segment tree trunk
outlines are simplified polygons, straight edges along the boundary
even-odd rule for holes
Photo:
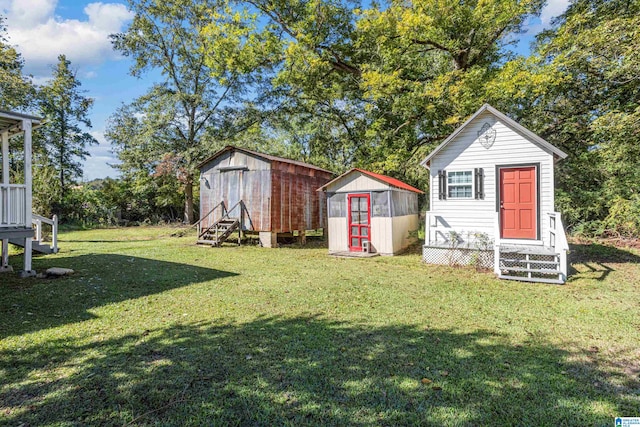
[[[194,224],[194,212],[193,189],[193,182],[190,177],[185,184],[185,194],[184,217],[184,222],[190,224]]]

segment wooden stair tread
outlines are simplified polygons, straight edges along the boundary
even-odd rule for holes
[[[499,275],[498,277],[499,279],[510,280],[530,282],[540,283],[563,284],[565,283],[561,280],[557,279],[531,277],[521,276]]]
[[[552,274],[560,274],[560,270],[550,269],[532,269],[517,267],[507,267],[501,266],[500,269],[512,272],[522,272],[531,273]]]
[[[538,260],[532,259],[534,260],[528,259],[530,260],[522,259],[510,259],[500,258],[501,263],[502,262],[517,263],[521,263],[528,264],[526,263],[534,264],[553,265],[557,265],[560,263],[557,261]]]

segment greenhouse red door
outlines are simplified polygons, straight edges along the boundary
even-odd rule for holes
[[[537,210],[536,167],[532,166],[528,167],[500,168],[500,215],[501,237],[507,239],[537,239],[537,224],[538,214]]]
[[[353,194],[348,196],[349,214],[349,249],[352,251],[363,251],[363,241],[370,241],[370,198],[369,194]]]

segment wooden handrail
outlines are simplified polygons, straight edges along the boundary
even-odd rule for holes
[[[222,211],[223,217],[226,213],[226,210],[224,201],[222,201],[216,205],[205,215],[197,221],[197,222],[190,226],[190,228],[199,227],[200,223],[211,215],[214,211],[216,209],[220,206],[222,206]],[[198,234],[200,234],[199,231]]]
[[[32,224],[36,226],[35,235],[35,241],[41,243],[42,241],[42,224],[44,223],[50,225],[52,228],[52,243],[51,247],[54,253],[58,253],[58,245],[57,241],[58,233],[58,218],[56,214],[50,219],[36,214],[32,214]]]
[[[243,229],[244,221],[244,216],[247,211],[246,206],[242,200],[240,200],[230,208],[226,209],[223,202],[220,203],[223,205],[223,215],[213,224],[205,230],[198,230],[198,236],[200,237],[205,234],[207,230],[211,229],[213,227],[218,223],[226,218],[230,218],[230,214],[236,207],[240,206],[240,218],[239,216],[240,224],[240,228]],[[247,213],[247,215],[251,229],[253,229],[253,225],[250,217]],[[207,216],[211,213],[210,212]]]

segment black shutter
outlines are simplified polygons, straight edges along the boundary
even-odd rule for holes
[[[476,168],[474,173],[475,179],[475,199],[478,200],[483,200],[484,198],[484,177],[483,168]]]
[[[447,178],[446,171],[444,170],[439,170],[438,172],[439,184],[439,199],[444,201],[447,197],[447,191],[446,187],[447,183]]]

